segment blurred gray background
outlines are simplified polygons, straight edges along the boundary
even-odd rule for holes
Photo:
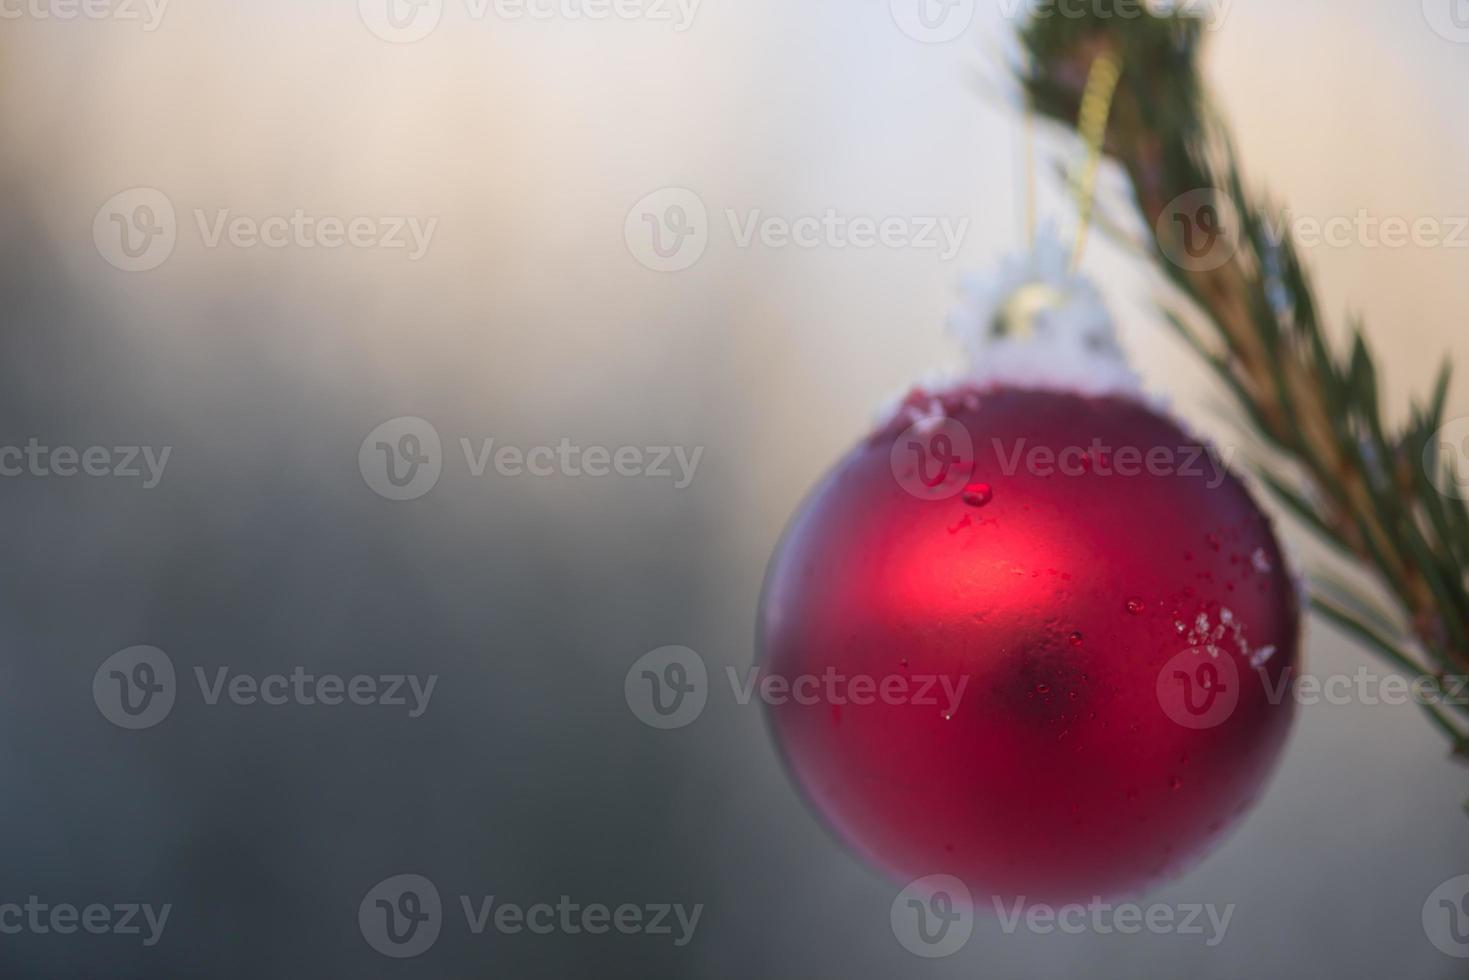
[[[1455,977],[1465,968],[1430,945],[1419,917],[1433,888],[1469,868],[1468,779],[1411,707],[1307,708],[1272,789],[1228,846],[1151,900],[1237,905],[1227,940],[1212,950],[1190,936],[1010,935],[986,918],[958,956],[930,962],[906,953],[888,925],[896,887],[855,862],[812,820],[778,765],[757,710],[730,697],[723,669],[749,665],[763,565],[803,492],[858,438],[880,402],[926,372],[958,363],[941,325],[962,270],[986,267],[1021,243],[1019,126],[996,82],[1010,5],[981,2],[970,27],[950,43],[924,44],[899,30],[886,0],[703,0],[692,22],[477,19],[452,0],[433,34],[405,45],[375,37],[355,2],[173,0],[153,31],[117,16],[63,20],[17,5],[0,25],[0,444],[173,446],[164,480],[6,478],[0,674],[1,901],[172,903],[164,940],[150,949],[125,936],[0,935],[0,974],[30,977],[1052,977]],[[1462,95],[1469,82],[1469,48],[1434,31],[1417,3],[1236,0],[1210,64],[1253,174],[1304,215],[1469,216]],[[1364,313],[1395,397],[1426,388],[1443,351],[1468,364],[1469,251],[1356,245],[1309,251],[1330,311]],[[378,881],[403,872],[429,876],[444,895],[706,906],[689,946],[650,936],[469,936],[460,922],[417,960],[384,959],[359,934],[357,904]],[[416,720],[390,709],[205,705],[192,688],[192,668],[286,673],[298,665],[315,672],[439,674],[431,710]],[[1116,248],[1096,239],[1088,263],[1120,313],[1124,339],[1150,384],[1202,429],[1233,440],[1202,370],[1151,312],[1152,286]],[[509,443],[704,447],[696,481],[470,476],[458,438]],[[724,210],[794,217],[830,208],[849,214],[969,217],[963,250],[738,247]],[[291,214],[438,218],[430,250],[207,247],[193,213]],[[697,649],[717,679],[704,716],[678,732],[645,727],[623,701],[623,676],[639,655],[672,643]],[[101,661],[135,643],[167,651],[183,687],[171,717],[147,731],[123,731],[101,716],[89,692]],[[403,503],[377,496],[358,473],[358,445],[382,421],[427,418],[444,438],[444,473],[431,494]],[[668,186],[694,190],[714,224],[706,254],[684,272],[651,272],[623,234],[633,203]],[[177,247],[157,269],[128,273],[103,260],[91,230],[104,201],[137,186],[161,190],[177,209]],[[1313,674],[1350,673],[1371,659],[1319,623],[1307,647]],[[1041,175],[1043,212],[1069,220],[1049,169]]]

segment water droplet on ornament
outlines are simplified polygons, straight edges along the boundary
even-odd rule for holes
[[[1146,604],[1141,598],[1129,598],[1126,603],[1127,612],[1133,615],[1140,615],[1146,610]]]
[[[972,483],[967,486],[963,494],[963,500],[967,505],[979,508],[988,505],[993,499],[993,489],[988,483]]]
[[[1050,686],[1047,684],[1041,683],[1043,684],[1038,684],[1036,690],[1039,694],[1044,695],[1050,692]]]
[[[1072,647],[1077,648],[1081,647],[1084,643],[1084,635],[1079,631],[1075,631],[1070,634],[1068,641]]]

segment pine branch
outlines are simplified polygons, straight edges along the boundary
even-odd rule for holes
[[[1318,590],[1317,612],[1361,638],[1396,668],[1443,675],[1469,672],[1469,516],[1463,500],[1437,490],[1436,432],[1441,428],[1451,373],[1446,365],[1429,400],[1413,409],[1410,423],[1396,430],[1383,421],[1378,368],[1359,326],[1348,351],[1336,351],[1324,332],[1309,276],[1283,222],[1270,223],[1265,203],[1250,196],[1227,128],[1211,105],[1200,71],[1202,25],[1186,16],[1149,16],[1128,20],[1092,16],[1034,19],[1020,33],[1029,61],[1020,79],[1037,113],[1074,129],[1091,63],[1109,53],[1124,66],[1102,147],[1130,176],[1142,217],[1154,231],[1152,258],[1184,299],[1184,308],[1168,311],[1172,323],[1220,376],[1259,435],[1296,474],[1262,473],[1266,483],[1305,525],[1376,576],[1422,656],[1412,658],[1359,611],[1372,608],[1372,601],[1343,602],[1340,586]],[[1442,713],[1430,713],[1461,755],[1466,754],[1466,734]],[[1203,233],[1224,251],[1208,262],[1189,262]],[[1220,247],[1220,231],[1233,232]]]

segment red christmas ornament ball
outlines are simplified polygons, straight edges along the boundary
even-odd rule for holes
[[[863,442],[825,478],[799,511],[772,561],[761,605],[762,672],[769,723],[793,779],[838,837],[900,882],[940,873],[960,877],[975,895],[1048,902],[1139,892],[1185,870],[1210,850],[1257,799],[1282,750],[1294,712],[1286,685],[1297,663],[1300,602],[1267,517],[1207,446],[1134,397],[963,385],[936,395],[914,392],[893,420]]]

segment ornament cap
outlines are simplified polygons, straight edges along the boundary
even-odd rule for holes
[[[967,348],[971,364],[961,379],[977,385],[996,384],[1069,391],[1092,395],[1113,394],[1143,396],[1142,385],[1117,340],[1115,326],[1101,293],[1090,279],[1071,270],[1069,255],[1052,226],[1042,227],[1030,252],[1004,258],[994,272],[967,277],[964,284],[965,298],[949,319],[950,329]]]

